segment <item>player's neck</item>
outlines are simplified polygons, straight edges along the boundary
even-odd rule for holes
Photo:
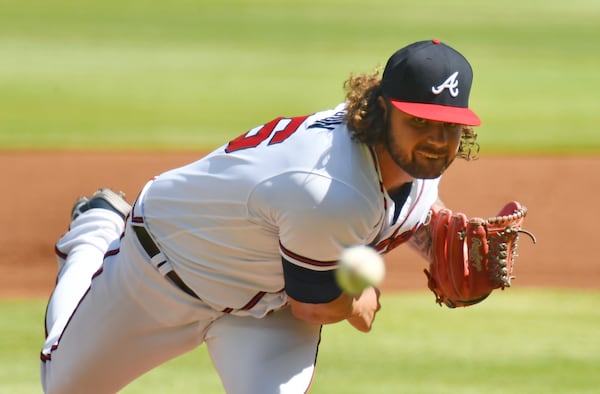
[[[395,163],[385,147],[381,146],[378,146],[373,148],[377,155],[383,183],[383,184],[387,191],[396,189],[409,182],[411,182],[415,179],[407,173]]]

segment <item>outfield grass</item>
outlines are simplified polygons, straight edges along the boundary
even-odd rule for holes
[[[475,80],[471,105],[485,121],[479,132],[485,152],[600,152],[600,134],[595,130],[600,121],[597,94],[600,89],[600,50],[600,2],[593,0],[508,0],[496,2],[474,0],[405,2],[393,0],[302,0],[297,2],[229,0],[214,2],[174,0],[165,3],[136,0],[75,1],[71,0],[0,0],[0,147],[4,149],[146,149],[202,149],[215,146],[277,115],[298,115],[329,107],[343,99],[342,82],[352,72],[370,72],[399,47],[417,40],[438,37],[463,51],[475,66]]]
[[[422,39],[438,37],[462,51],[476,68],[471,105],[485,122],[478,130],[484,153],[600,153],[598,94],[600,87],[600,2],[593,0],[507,0],[500,2],[473,0],[423,0],[415,3],[393,0],[301,0],[297,2],[228,0],[217,2],[190,1],[94,0],[0,0],[0,150],[93,149],[204,149],[213,147],[274,116],[304,114],[334,105],[343,99],[342,82],[351,72],[370,72],[400,46]],[[598,292],[509,289],[476,307],[452,311],[434,306],[430,293],[387,295],[373,334],[363,335],[342,324],[325,328],[313,393],[598,393],[600,356]],[[0,394],[39,393],[38,353],[42,343],[45,300],[0,300]],[[223,392],[203,347],[154,370],[125,389],[124,393]]]
[[[600,356],[600,313],[597,306],[600,301],[600,291],[518,289],[514,288],[494,295],[478,306],[453,310],[438,307],[429,292],[386,295],[382,298],[383,309],[378,316],[373,332],[366,335],[358,332],[345,323],[325,327],[317,367],[317,375],[311,393],[376,393],[471,394],[490,393],[545,394],[558,393],[573,394],[598,392]],[[39,393],[38,354],[42,340],[43,301],[5,301],[0,301],[0,394]],[[223,391],[203,346],[150,372],[124,389],[125,394],[198,392],[219,394]]]

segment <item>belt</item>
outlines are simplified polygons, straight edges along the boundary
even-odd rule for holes
[[[152,258],[160,253],[160,250],[151,237],[147,231],[144,226],[136,225],[131,225],[141,245],[151,259]],[[175,285],[180,289],[189,295],[198,299],[200,299],[191,288],[188,287],[174,270],[171,270],[164,275]],[[158,267],[166,262],[159,263]]]

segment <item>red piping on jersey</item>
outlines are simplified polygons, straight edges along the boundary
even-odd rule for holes
[[[140,192],[140,195],[134,202],[130,210],[131,220],[134,223],[144,223],[144,218],[141,216],[136,216],[134,215],[136,206],[140,198],[141,194]],[[154,181],[158,178],[154,177],[153,177],[147,182],[149,183]],[[145,190],[146,186],[144,186]]]
[[[144,223],[144,220],[142,216],[136,216],[134,215],[136,206],[138,202],[137,199],[134,203],[130,212],[131,212],[131,222],[134,223]]]
[[[279,240],[279,245],[282,252],[289,257],[307,264],[319,267],[333,267],[337,264],[337,260],[329,261],[320,261],[311,259],[297,254],[284,247]],[[369,146],[368,148],[371,155],[372,162],[374,169],[378,176],[379,188],[382,196],[384,211],[387,211],[388,207],[387,205],[387,201],[385,197],[385,190],[376,154],[372,147]]]
[[[379,185],[380,191],[382,195],[383,203],[384,207],[384,211],[387,211],[388,207],[387,205],[387,201],[385,198],[385,190],[379,166],[378,159],[376,153],[372,147],[368,146],[371,156],[374,168],[378,176]]]
[[[398,225],[396,229],[391,236],[379,242],[375,247],[376,250],[381,253],[386,253],[393,249],[410,238],[410,237],[405,234],[406,232],[400,235],[400,238],[403,238],[402,242],[395,242],[399,238],[397,235],[400,230],[404,225],[418,204],[419,201],[422,197],[424,192],[426,180],[423,180],[423,184],[422,184],[417,196],[411,208],[407,214],[403,222]],[[416,227],[414,228],[407,231],[408,232],[413,233]]]
[[[66,259],[67,258],[67,254],[59,250],[57,245],[55,245],[55,253],[58,257],[62,259]]]
[[[384,252],[389,251],[386,246],[393,244],[397,234],[404,225],[416,207],[423,194],[425,188],[425,184],[426,180],[423,180],[423,183],[419,192],[411,208],[407,214],[403,222],[398,225],[397,228],[391,236],[383,240],[377,244],[376,249],[380,252]],[[375,169],[379,177],[380,189],[382,193],[384,202],[384,208],[386,212],[388,208],[384,193],[384,187],[382,178],[379,167],[377,158],[376,153],[373,148],[369,146],[369,150],[372,156],[373,161]],[[411,229],[410,232],[414,231],[414,229]],[[407,240],[410,237],[406,237]]]
[[[403,222],[398,226],[398,230],[397,231],[401,228],[408,219],[416,207],[423,194],[425,188],[425,184],[426,180],[423,180],[423,183],[415,201],[412,206]]]
[[[285,248],[280,240],[279,245],[283,253],[291,258],[302,262],[311,265],[321,267],[332,267],[337,264],[337,260],[327,261],[320,261],[307,258],[308,257],[301,256]]]
[[[106,257],[118,254],[120,250],[118,247],[117,249],[111,250],[105,253],[104,257],[106,258]]]
[[[63,329],[63,331],[59,337],[56,344],[52,345],[50,349],[48,355],[40,351],[40,360],[43,362],[50,361],[52,358],[52,354],[58,347],[65,331],[83,300],[88,294],[92,286],[90,285],[79,301],[68,320]],[[103,267],[100,267],[92,276],[92,281],[99,275],[103,272]],[[46,339],[48,335],[47,330],[45,330]]]
[[[261,291],[260,291],[245,305],[240,309],[243,310],[248,310],[255,306],[266,293],[267,292]]]
[[[245,305],[241,308],[236,310],[242,310],[246,311],[251,309],[258,304],[258,303],[267,293],[268,292],[260,291]],[[228,314],[232,312],[237,309],[229,307],[226,308],[221,311],[225,313],[227,313]],[[277,293],[280,293],[284,291],[284,289],[280,289]],[[272,312],[271,310],[269,313]]]

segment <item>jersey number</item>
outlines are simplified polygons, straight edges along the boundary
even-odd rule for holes
[[[292,135],[295,132],[308,116],[304,116],[300,117],[286,118],[280,117],[275,119],[264,125],[255,133],[249,136],[250,131],[229,142],[225,150],[226,153],[229,153],[249,148],[254,148],[264,141],[269,140],[268,145],[276,144],[282,142]],[[274,133],[273,132],[281,122],[287,122],[286,126],[282,129]]]

